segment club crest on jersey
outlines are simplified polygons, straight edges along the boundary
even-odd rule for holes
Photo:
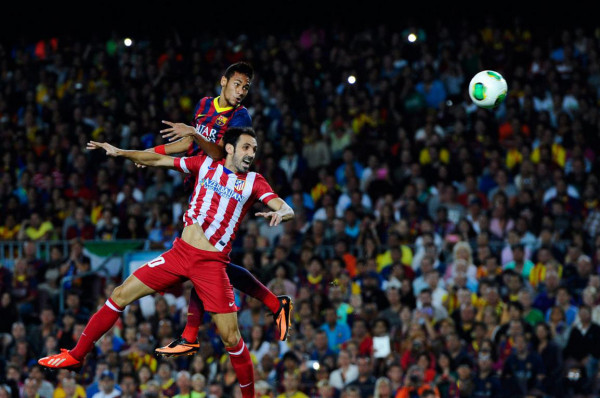
[[[209,190],[211,190],[222,197],[231,198],[241,203],[244,199],[242,194],[225,186],[222,185],[217,181],[212,180],[208,178],[204,178],[199,181],[199,185]]]
[[[222,115],[221,115],[216,119],[215,124],[219,126],[223,126],[228,122],[228,118]]]
[[[245,186],[245,180],[237,179],[235,183],[234,184],[234,190],[237,192],[242,192]]]

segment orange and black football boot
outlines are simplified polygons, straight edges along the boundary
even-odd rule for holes
[[[278,311],[274,314],[274,318],[278,331],[277,338],[282,341],[284,341],[287,339],[291,326],[291,315],[293,308],[293,303],[291,297],[283,295],[285,296],[277,296],[280,303],[280,307]]]
[[[177,357],[187,355],[193,355],[198,352],[200,345],[198,339],[194,342],[189,342],[182,337],[178,338],[166,346],[155,349],[155,353],[160,356],[165,357]]]

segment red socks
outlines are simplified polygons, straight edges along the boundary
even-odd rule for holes
[[[109,297],[104,306],[91,317],[80,337],[75,347],[71,350],[69,352],[74,358],[80,361],[83,361],[84,357],[93,349],[95,342],[107,332],[115,323],[119,318],[124,309],[119,306]]]
[[[198,337],[199,328],[202,323],[202,319],[204,315],[204,309],[203,304],[196,292],[195,288],[192,288],[189,301],[188,308],[187,322],[183,332],[182,333],[182,337],[187,341],[191,343],[195,342]]]
[[[277,297],[269,290],[265,287],[266,293],[265,291],[265,296],[260,299],[271,311],[274,314],[278,311],[280,307],[280,303]]]
[[[242,338],[241,337],[237,345],[233,347],[225,347],[225,348],[229,354],[232,365],[237,376],[237,379],[241,389],[242,397],[247,398],[254,398],[254,380],[253,365],[250,353]]]
[[[280,309],[280,304],[278,298],[249,271],[243,267],[230,263],[226,267],[227,274],[233,287],[248,295],[257,299],[267,306],[272,311],[270,312],[275,313]]]

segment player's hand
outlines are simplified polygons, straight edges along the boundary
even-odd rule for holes
[[[259,212],[255,213],[255,216],[259,217],[263,217],[270,220],[269,226],[276,226],[280,224],[282,220],[282,216],[278,213],[274,211],[269,211],[271,212]]]
[[[107,155],[110,156],[118,156],[119,154],[119,149],[114,146],[107,143],[101,143],[93,141],[88,141],[86,149],[91,150],[99,149],[103,149],[105,150]]]
[[[171,127],[159,131],[164,139],[168,139],[169,142],[186,137],[195,135],[196,131],[194,127],[187,125],[183,123],[175,123],[168,121],[164,120],[161,122]]]

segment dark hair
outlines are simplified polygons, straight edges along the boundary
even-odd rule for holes
[[[424,287],[426,288],[421,289],[420,293],[429,293],[431,296],[432,292],[432,289],[428,287]]]
[[[435,391],[431,389],[426,389],[424,390],[423,390],[420,396],[423,397],[436,396]]]
[[[553,339],[552,338],[552,330],[549,324],[543,321],[539,321],[541,322],[536,323],[535,328],[540,327],[540,326],[545,329],[547,336],[546,338],[549,340]]]
[[[295,362],[300,364],[300,360],[296,354],[292,351],[288,351],[283,355],[282,360],[283,361],[287,360],[285,359],[290,359]]]
[[[360,390],[357,386],[353,385],[349,385],[345,387],[343,391],[349,393],[359,393],[360,395]]]
[[[520,302],[516,301],[509,301],[508,305],[509,309],[511,307],[516,309],[520,312],[522,313],[524,310],[523,306]]]
[[[317,255],[313,255],[309,260],[309,264],[313,262],[314,261],[318,262],[323,270],[325,269],[325,262],[321,256]]]
[[[371,362],[371,356],[369,355],[360,354],[357,358],[357,361],[358,363],[358,359],[363,359],[368,363],[370,364]]]
[[[229,66],[225,71],[224,76],[228,79],[232,77],[236,72],[247,76],[252,81],[254,74],[254,69],[250,64],[246,62],[240,61]]]
[[[256,138],[256,134],[252,128],[233,127],[228,129],[225,133],[223,137],[223,141],[224,145],[231,144],[235,148],[240,137],[240,136],[244,134],[249,135],[254,138]]]
[[[484,262],[487,262],[487,260],[492,259],[494,259],[498,264],[500,261],[498,257],[499,256],[493,255],[495,254],[491,254],[489,255],[485,258]]]
[[[514,252],[514,250],[519,250],[524,251],[525,249],[524,245],[521,243],[516,243],[511,246],[511,248]]]
[[[365,319],[361,317],[355,317],[353,321],[352,326],[357,323],[362,323],[368,331],[370,328],[369,322]]]
[[[481,321],[476,321],[473,326],[473,329],[479,328],[479,327],[484,329],[485,330],[489,329],[488,328],[488,325],[485,323]]]
[[[33,363],[29,368],[30,373],[35,367],[43,373],[44,373],[44,367],[43,367],[37,363]]]
[[[580,304],[579,307],[579,311],[583,310],[581,309],[585,309],[590,312],[591,312],[592,308],[589,305],[585,304]]]
[[[573,296],[572,295],[568,287],[564,285],[562,285],[557,288],[557,291],[562,290],[566,292],[569,296]]]
[[[380,318],[376,318],[373,322],[373,327],[378,323],[380,322],[384,324],[387,332],[388,331],[390,330],[390,323],[388,319],[387,318],[379,317]]]
[[[139,385],[139,378],[137,374],[135,373],[123,373],[119,375],[119,384],[123,382],[125,378],[132,378],[135,384],[138,385]]]

